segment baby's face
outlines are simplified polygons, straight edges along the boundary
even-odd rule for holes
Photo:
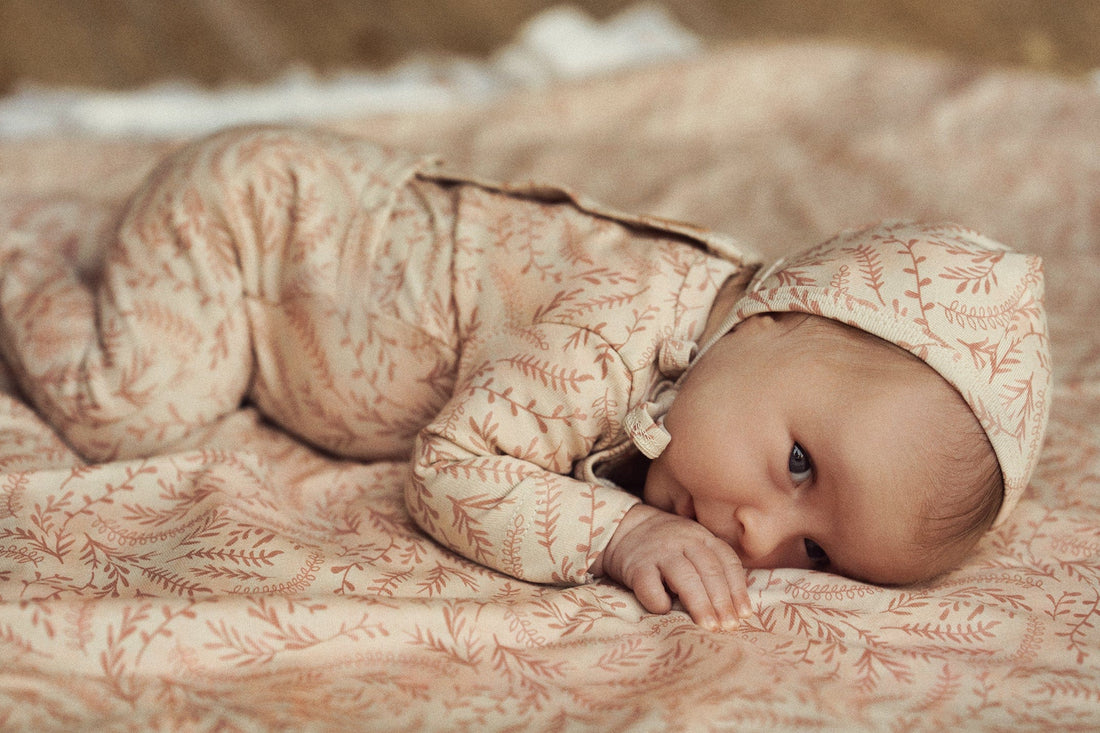
[[[791,327],[790,316],[761,315],[750,318],[713,346],[692,369],[664,421],[673,441],[650,466],[644,490],[645,501],[657,508],[695,519],[734,548],[747,568],[816,568],[879,584],[909,583],[929,578],[947,569],[958,558],[933,558],[920,550],[919,533],[932,490],[929,465],[939,458],[935,449],[942,426],[932,405],[944,404],[933,391],[952,388],[929,369],[932,379],[906,379],[904,369],[857,370],[858,378],[835,359],[820,359],[802,342],[804,331]]]

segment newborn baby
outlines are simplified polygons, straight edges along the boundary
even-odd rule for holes
[[[103,238],[103,259],[87,272],[56,252],[42,252],[15,227],[0,233],[0,347],[28,397],[76,450],[92,461],[134,457],[199,445],[206,428],[247,402],[289,432],[325,451],[358,460],[409,460],[406,502],[411,517],[438,541],[470,559],[522,579],[569,585],[605,575],[631,588],[648,611],[666,612],[676,595],[696,623],[728,629],[749,613],[745,568],[797,567],[830,571],[877,583],[917,582],[949,569],[1016,504],[1035,465],[1047,418],[1050,372],[1040,262],[959,227],[895,222],[849,232],[760,272],[756,259],[717,234],[659,219],[619,214],[556,187],[495,185],[448,174],[431,162],[327,131],[258,127],[219,133],[176,152],[148,176]]]

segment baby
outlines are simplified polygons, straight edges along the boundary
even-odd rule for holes
[[[201,444],[204,430],[248,401],[281,427],[323,450],[360,460],[409,460],[406,507],[425,532],[467,558],[528,581],[574,585],[604,575],[629,587],[648,611],[667,612],[676,596],[697,624],[730,629],[750,613],[746,568],[818,568],[881,584],[917,582],[948,570],[1015,505],[1034,467],[1047,419],[1050,372],[1040,263],[960,227],[891,223],[847,233],[760,272],[755,260],[724,238],[682,224],[612,212],[558,188],[498,185],[451,176],[432,163],[329,132],[263,127],[220,133],[177,152],[150,174],[104,237],[104,260],[89,271],[37,249],[14,227],[0,234],[0,347],[28,397],[78,452],[92,460],[134,457]]]

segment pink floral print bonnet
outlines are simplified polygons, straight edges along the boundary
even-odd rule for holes
[[[767,312],[799,311],[825,316],[862,329],[910,351],[931,366],[963,396],[987,434],[999,462],[1004,481],[1004,499],[993,526],[999,526],[1021,498],[1037,461],[1048,419],[1052,377],[1048,333],[1043,302],[1043,271],[1040,257],[1015,252],[981,234],[956,225],[888,222],[842,233],[823,243],[776,263],[758,274],[717,333],[724,334],[750,315]]]

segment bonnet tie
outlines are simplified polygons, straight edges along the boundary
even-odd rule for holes
[[[664,378],[655,385],[648,399],[628,412],[623,423],[624,429],[640,452],[651,460],[657,458],[671,441],[671,436],[662,423],[679,389],[679,379],[685,372],[698,351],[697,345],[692,341],[674,338],[662,340],[658,356],[658,368]]]

